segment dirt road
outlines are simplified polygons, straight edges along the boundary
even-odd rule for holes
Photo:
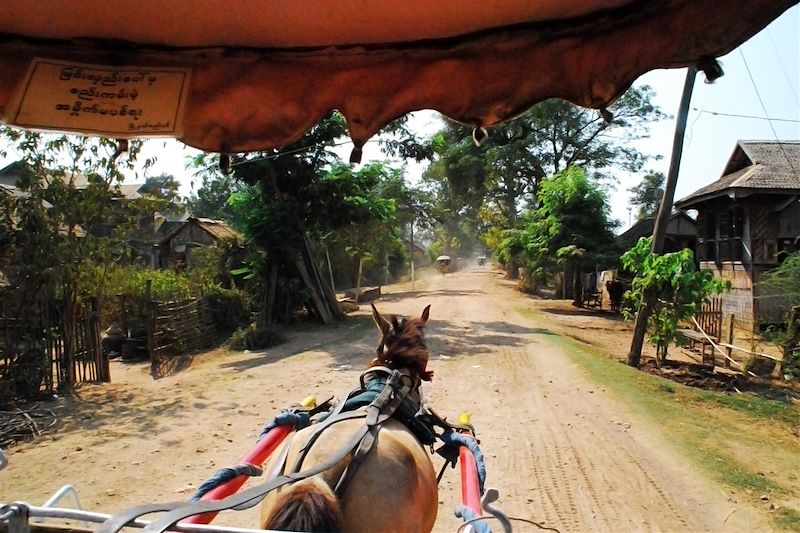
[[[487,485],[500,489],[500,507],[510,515],[536,521],[563,531],[767,531],[753,514],[728,501],[722,491],[690,467],[656,435],[651,425],[637,418],[604,390],[590,383],[557,346],[547,325],[518,314],[528,301],[490,268],[475,267],[444,277],[432,277],[411,291],[408,285],[389,287],[377,304],[382,312],[416,315],[431,303],[431,318],[427,331],[434,381],[425,385],[425,398],[441,414],[456,418],[461,411],[471,412],[487,462]],[[265,353],[232,354],[217,352],[196,357],[190,368],[167,378],[151,380],[148,364],[114,365],[113,384],[86,387],[79,391],[80,401],[62,400],[69,420],[55,439],[14,448],[9,452],[10,466],[0,474],[0,501],[25,500],[38,505],[65,483],[76,485],[85,509],[108,512],[151,501],[187,499],[217,468],[232,465],[249,449],[263,422],[287,405],[310,394],[340,396],[353,388],[362,369],[374,352],[378,333],[360,320],[351,320],[334,328],[310,328],[293,333],[289,342]],[[448,470],[442,482],[436,532],[454,532],[460,523],[451,513],[460,498],[457,470]],[[256,526],[255,515],[248,511],[218,518],[219,523],[248,527]],[[517,531],[535,531],[535,527],[521,525]],[[433,458],[437,470],[442,460]]]

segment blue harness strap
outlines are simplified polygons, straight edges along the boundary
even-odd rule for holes
[[[261,468],[251,464],[240,464],[233,467],[229,467],[221,469],[212,477],[207,480],[200,486],[190,500],[199,500],[209,491],[241,475],[251,476],[260,476],[263,472]]]
[[[461,518],[466,522],[471,522],[472,530],[476,533],[493,533],[489,524],[484,518],[476,514],[471,508],[461,505],[454,510],[455,517]]]
[[[484,457],[475,439],[455,431],[449,431],[443,434],[441,438],[445,444],[455,446],[466,446],[472,453],[475,459],[478,472],[480,494],[483,494],[486,475],[486,470]]]
[[[274,428],[283,425],[292,425],[297,430],[307,427],[310,423],[310,418],[308,412],[304,411],[284,411],[275,417],[263,427],[257,441],[259,441]]]

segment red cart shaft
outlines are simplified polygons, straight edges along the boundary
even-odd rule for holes
[[[461,484],[462,504],[475,512],[478,516],[482,516],[480,488],[476,461],[472,452],[465,446],[459,446],[459,459],[461,479]]]
[[[293,425],[281,425],[272,429],[260,440],[256,444],[253,449],[240,460],[240,464],[251,464],[259,467],[294,429]],[[246,481],[248,476],[240,475],[211,490],[201,497],[201,501],[218,501],[237,492]],[[217,513],[213,512],[193,516],[186,519],[183,523],[204,524],[209,524],[215,517]]]

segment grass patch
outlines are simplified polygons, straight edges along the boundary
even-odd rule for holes
[[[723,394],[704,391],[698,391],[698,398],[705,402],[713,402],[756,419],[767,421],[773,421],[784,425],[788,428],[795,428],[800,427],[800,410],[796,408],[788,397],[784,399],[768,399],[752,396],[748,394],[739,395]]]
[[[800,531],[800,513],[790,508],[783,508],[774,513],[774,521],[777,526],[788,531]]]
[[[759,496],[769,494],[769,501],[797,501],[797,484],[786,473],[797,470],[797,429],[800,425],[800,409],[788,399],[768,399],[747,394],[735,395],[696,389],[634,369],[617,360],[609,358],[593,348],[567,336],[548,336],[548,341],[558,346],[595,381],[640,414],[656,422],[662,433],[663,438],[680,450],[688,459],[707,472],[712,478],[736,491],[741,499],[763,507]],[[782,529],[800,531],[800,511],[782,506],[768,515],[774,525]],[[536,313],[521,311],[529,316]]]

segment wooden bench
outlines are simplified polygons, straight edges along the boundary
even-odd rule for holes
[[[602,307],[602,292],[595,289],[585,288],[582,291],[582,295],[581,302],[582,306],[587,308],[596,307]]]
[[[345,291],[345,297],[352,300],[357,303],[368,302],[374,301],[381,296],[381,289],[380,285],[375,287],[361,287],[360,292],[357,296],[356,289],[349,289]]]
[[[720,342],[722,325],[722,317],[721,300],[717,298],[712,300],[707,304],[702,304],[700,312],[694,317],[696,324],[693,321],[690,328],[676,329],[677,333],[687,339],[692,350],[699,344],[703,364],[706,364],[706,349],[710,347],[710,364],[714,364],[715,358],[714,348],[712,342],[716,344]]]

